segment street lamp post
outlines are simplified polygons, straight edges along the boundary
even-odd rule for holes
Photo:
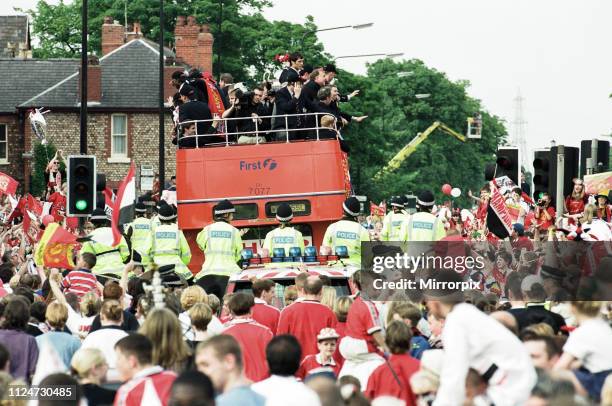
[[[165,182],[165,139],[164,126],[165,122],[164,91],[164,0],[160,0],[159,5],[159,12],[160,33],[159,42],[159,119],[159,156],[158,167],[160,190],[160,197],[163,190],[164,190]]]
[[[398,53],[377,53],[367,54],[347,55],[335,57],[336,60],[339,59],[355,58],[380,56],[388,58],[393,58],[400,57],[404,55],[402,51]]]
[[[369,22],[367,23],[352,25],[347,25],[320,29],[312,30],[304,32],[300,44],[302,48],[304,46],[303,45],[305,38],[309,35],[319,32],[335,30],[351,28],[356,30],[368,28],[372,27],[374,24],[373,22]]]

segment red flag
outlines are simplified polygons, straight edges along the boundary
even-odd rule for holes
[[[532,200],[530,196],[524,192],[523,191],[521,195],[523,199],[523,200],[530,205],[533,205],[534,203],[533,198]]]
[[[4,174],[5,173],[0,172],[0,192],[9,195],[15,195],[17,187],[20,183],[18,182],[8,175]]]
[[[38,217],[41,217],[43,212],[43,204],[32,196],[33,195],[29,194],[26,196],[27,204],[27,209]]]
[[[35,221],[33,221],[27,209],[23,212],[23,217],[22,228],[31,245],[32,244],[37,241],[38,233],[38,227]]]
[[[376,205],[372,202],[370,204],[370,214],[373,216],[381,216],[381,217],[385,215],[385,211],[383,207]]]
[[[113,246],[119,245],[122,236],[121,231],[123,225],[133,221],[134,215],[134,210],[136,195],[134,173],[135,175],[135,167],[133,162],[126,176],[119,187],[116,199],[113,206],[112,218]]]

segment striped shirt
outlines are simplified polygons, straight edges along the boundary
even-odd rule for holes
[[[97,280],[90,270],[84,269],[72,270],[63,280],[62,285],[66,293],[70,292],[76,294],[80,298],[88,292],[97,290]]]

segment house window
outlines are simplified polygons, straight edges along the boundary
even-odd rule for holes
[[[111,136],[112,152],[111,157],[127,157],[127,115],[119,114],[115,114],[111,116],[112,133]]]
[[[0,163],[4,163],[8,162],[8,142],[7,125],[3,124],[0,124]]]

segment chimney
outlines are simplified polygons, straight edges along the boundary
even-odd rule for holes
[[[132,31],[127,33],[127,41],[125,42],[128,42],[135,39],[142,38],[143,36],[141,31],[141,27],[140,22],[134,22]]]
[[[87,93],[88,103],[100,103],[102,98],[101,69],[98,58],[93,55],[88,55],[87,78]],[[81,90],[80,85],[81,83],[79,74],[78,87],[78,96],[80,101]]]
[[[194,16],[188,16],[186,20],[184,16],[178,16],[175,28],[175,46],[177,59],[191,67],[200,69],[202,71],[207,71],[212,72],[212,46],[214,39],[207,25],[202,26],[198,25]]]
[[[118,21],[113,21],[112,17],[104,17],[104,22],[102,26],[102,35],[101,40],[102,44],[102,55],[106,55],[124,44],[124,40],[125,36],[124,31],[124,27],[117,22]]]

